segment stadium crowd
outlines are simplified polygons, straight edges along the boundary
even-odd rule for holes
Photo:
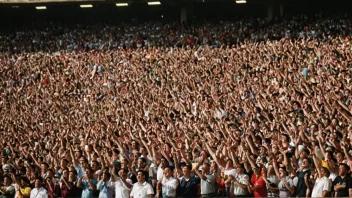
[[[33,28],[0,32],[0,72],[1,76],[0,119],[1,143],[0,198],[46,198],[97,197],[101,198],[192,197],[352,197],[352,182],[350,170],[352,166],[352,108],[351,75],[352,69],[351,18],[346,16],[324,18],[318,15],[314,17],[300,16],[270,23],[262,19],[254,19],[193,25],[178,24],[106,25],[77,25],[76,28],[54,23],[48,24],[43,29]]]

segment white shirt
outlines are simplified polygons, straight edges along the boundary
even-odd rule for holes
[[[327,177],[322,177],[317,179],[313,189],[311,197],[322,197],[324,191],[331,191],[332,183]]]
[[[153,187],[149,184],[150,183],[145,182],[142,184],[141,184],[137,182],[133,186],[130,196],[134,198],[147,198],[149,194],[150,195],[153,195],[154,193]]]
[[[45,188],[41,187],[40,189],[36,188],[32,189],[31,191],[30,198],[48,198],[47,192]]]
[[[243,189],[238,185],[237,185],[235,181],[234,186],[234,194],[235,196],[238,195],[236,196],[243,195],[241,196],[246,195],[248,194],[248,192],[247,188]],[[238,182],[238,183],[246,185],[248,185],[249,180],[249,176],[245,174],[241,174],[243,175],[238,175],[235,177]]]
[[[178,184],[177,185],[177,180],[175,178],[171,177],[169,179],[165,178],[164,177],[161,183],[162,183],[162,197],[176,197],[176,191]]]
[[[116,182],[115,180],[115,186],[116,184],[115,189],[116,189],[115,193],[115,197],[118,198],[129,198],[129,196],[131,191],[132,190],[128,188],[121,179],[122,178],[117,178]],[[132,184],[132,181],[130,179],[126,179],[126,182]]]

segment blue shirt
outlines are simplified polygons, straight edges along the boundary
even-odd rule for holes
[[[93,189],[91,189],[89,184],[87,180],[83,180],[81,186],[83,188],[82,195],[81,197],[84,198],[93,198]],[[98,180],[92,179],[89,180],[93,183],[91,184],[97,185],[98,182],[96,181]]]

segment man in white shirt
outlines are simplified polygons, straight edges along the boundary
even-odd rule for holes
[[[235,197],[246,197],[248,194],[248,187],[247,187],[249,180],[249,176],[243,173],[245,168],[243,164],[240,164],[237,168],[237,175],[234,177],[230,175],[230,177],[234,183],[234,192],[233,192]]]
[[[119,177],[114,174],[112,174],[111,182],[112,181],[116,182],[115,183],[115,197],[118,198],[129,198],[130,193],[133,186],[132,183],[133,182],[129,179],[127,179],[128,171],[127,169],[121,169],[118,173]],[[115,169],[113,169],[113,173],[115,173]]]
[[[35,188],[31,190],[30,198],[48,198],[47,190],[46,189],[42,187],[42,178],[36,178],[35,183]]]
[[[319,177],[317,179],[313,188],[312,195],[311,197],[325,197],[330,196],[331,189],[332,187],[332,183],[329,179],[330,172],[327,168],[323,167],[322,166],[320,170],[318,170]]]
[[[152,198],[154,193],[153,187],[148,183],[146,181],[146,174],[144,171],[140,170],[137,173],[137,178],[138,182],[134,184],[130,195],[130,198]]]
[[[172,172],[173,174],[171,167],[165,167],[164,170],[164,176],[161,181],[158,182],[157,188],[157,192],[156,197],[159,197],[160,193],[161,190],[162,194],[162,198],[175,198],[176,196],[176,191],[178,184],[179,186],[179,181],[176,179],[172,177]]]
[[[202,168],[202,172],[201,174],[198,170],[199,166],[204,162],[202,160],[193,170],[198,176],[201,180],[201,195],[203,198],[214,197],[216,193],[215,189],[216,187],[216,181],[214,176],[210,174],[210,164],[206,163],[203,164]]]

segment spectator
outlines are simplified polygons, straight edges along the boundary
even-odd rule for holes
[[[35,188],[32,189],[31,192],[30,198],[48,198],[48,195],[46,190],[42,185],[43,179],[39,177],[35,179]]]
[[[181,198],[189,198],[196,197],[198,196],[199,182],[199,178],[196,177],[191,175],[192,168],[188,165],[187,165],[182,168],[183,176],[184,177],[179,178],[179,191],[178,196]]]
[[[144,171],[140,170],[139,170],[137,174],[137,178],[138,182],[134,184],[130,195],[131,198],[144,198],[148,197],[149,198],[153,197],[154,193],[152,186],[148,183],[146,181],[146,175]]]

